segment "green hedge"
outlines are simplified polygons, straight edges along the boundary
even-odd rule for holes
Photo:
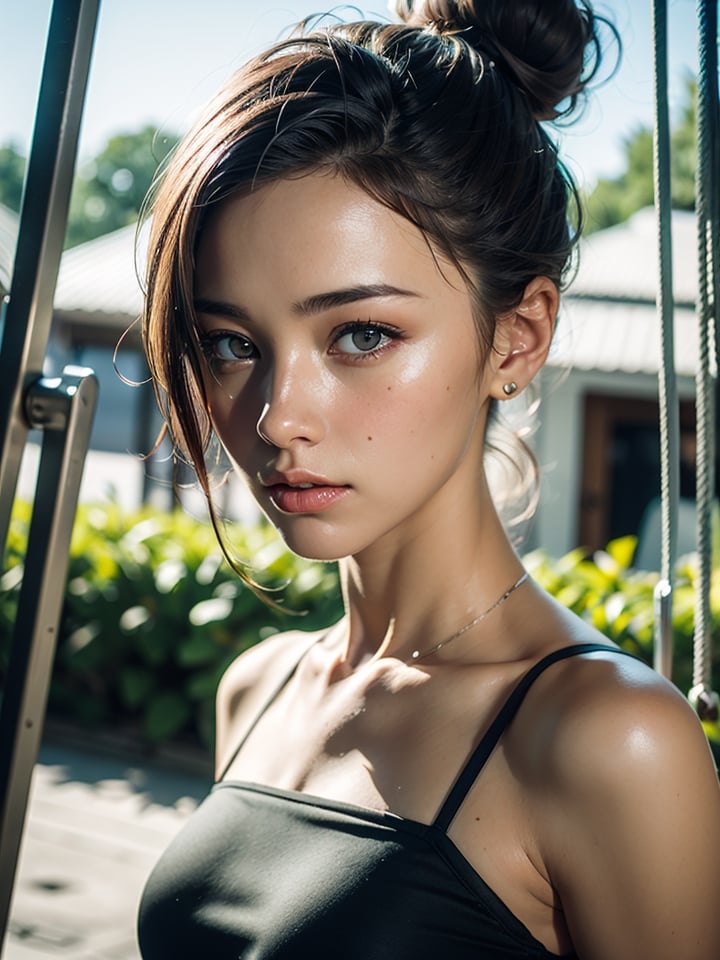
[[[220,675],[238,653],[270,634],[291,627],[314,629],[332,623],[341,613],[336,566],[310,563],[291,555],[267,524],[227,530],[237,555],[253,560],[256,576],[280,589],[275,598],[295,615],[272,610],[241,582],[224,561],[208,525],[181,512],[163,513],[146,508],[129,514],[112,504],[80,507],[74,530],[68,581],[50,697],[49,711],[88,725],[132,727],[150,744],[190,736],[207,743],[212,739],[213,698]],[[615,542],[589,562],[579,549],[556,561],[539,551],[524,557],[532,575],[564,604],[586,618],[610,638],[651,662],[653,589],[657,576],[629,570],[635,540],[627,538]],[[0,671],[5,672],[9,636],[20,584],[30,508],[19,503],[15,510],[0,585]],[[694,591],[692,566],[680,566],[674,606],[675,680],[683,691],[690,686]],[[716,571],[711,598],[715,641],[714,685],[720,684],[720,571]],[[718,726],[707,731],[720,739]]]
[[[288,553],[268,524],[228,531],[238,556],[252,558],[257,577],[284,590],[273,596],[296,615],[278,613],[259,600],[225,564],[209,525],[179,511],[164,513],[147,508],[126,514],[115,503],[99,506],[80,506],[74,528],[68,579],[48,710],[88,725],[135,725],[143,738],[155,743],[189,734],[206,742],[211,739],[215,688],[224,669],[239,653],[262,638],[290,626],[310,630],[333,622],[341,614],[336,567],[310,563]],[[20,584],[29,516],[29,506],[20,503],[15,510],[0,589],[0,668],[6,665],[9,634]]]

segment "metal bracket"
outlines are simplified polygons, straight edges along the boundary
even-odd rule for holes
[[[654,650],[654,669],[668,680],[672,680],[673,661],[672,609],[673,605],[673,586],[669,579],[660,579],[654,588],[654,617],[655,627]]]
[[[42,427],[43,435],[35,499],[28,539],[25,564],[0,715],[0,782],[5,786],[0,813],[0,932],[6,927],[32,771],[38,751],[56,645],[57,628],[65,591],[71,534],[86,452],[88,447],[98,391],[97,378],[86,368],[67,367],[60,378],[37,378],[25,392],[24,408],[29,427]]]

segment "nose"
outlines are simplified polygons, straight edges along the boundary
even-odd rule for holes
[[[326,434],[326,425],[322,383],[318,372],[308,368],[311,364],[301,364],[298,358],[292,358],[281,367],[277,365],[268,376],[264,405],[256,425],[258,435],[267,443],[277,448],[287,448],[298,442],[316,445]]]

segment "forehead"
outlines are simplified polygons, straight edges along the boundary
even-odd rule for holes
[[[252,287],[261,284],[293,286],[297,299],[317,293],[319,289],[362,283],[371,284],[392,283],[398,286],[418,285],[420,295],[432,295],[448,288],[465,295],[465,285],[457,269],[433,252],[424,234],[413,224],[369,195],[365,190],[338,175],[315,173],[300,178],[284,179],[263,186],[249,194],[227,198],[208,215],[199,241],[196,274],[196,292],[209,294],[208,285],[239,283]]]

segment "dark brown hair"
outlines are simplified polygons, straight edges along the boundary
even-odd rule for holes
[[[276,179],[330,170],[350,180],[421,229],[433,249],[460,268],[471,292],[483,352],[491,348],[496,319],[520,303],[526,285],[536,276],[547,276],[561,287],[575,238],[568,224],[568,203],[577,193],[541,120],[567,115],[600,62],[597,22],[589,3],[567,0],[400,0],[397,5],[403,26],[363,22],[307,32],[270,48],[229,80],[173,154],[154,197],[143,324],[144,342],[158,397],[178,450],[193,464],[216,525],[205,458],[212,431],[201,377],[203,360],[198,344],[193,306],[194,255],[207,210],[233,194],[246,192]]]

